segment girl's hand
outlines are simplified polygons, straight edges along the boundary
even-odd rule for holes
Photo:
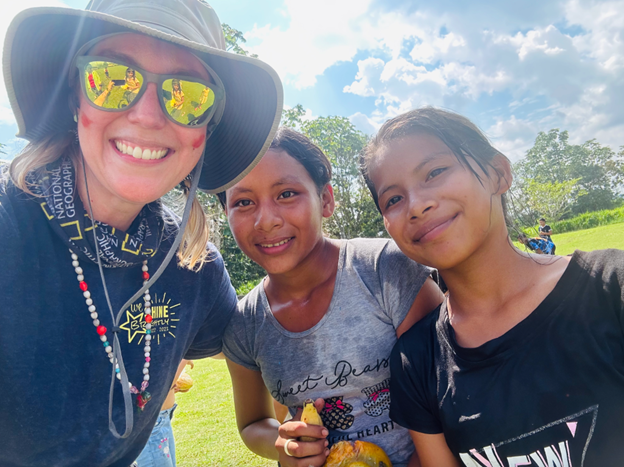
[[[302,467],[319,467],[323,465],[329,453],[328,442],[325,438],[328,434],[328,430],[323,427],[312,425],[308,425],[299,421],[289,421],[282,425],[278,430],[279,435],[275,443],[275,446],[279,454],[279,462],[282,467],[289,467],[293,466]],[[320,439],[316,441],[298,441],[299,436],[308,436]]]
[[[319,467],[323,465],[329,453],[327,437],[328,435],[328,430],[322,426],[310,425],[300,421],[301,415],[301,408],[293,418],[293,419],[281,425],[278,430],[278,437],[275,443],[275,446],[279,454],[279,462],[282,467],[288,467],[292,466],[303,467]],[[323,399],[318,399],[314,402],[318,410],[322,410],[324,403]],[[305,436],[319,439],[316,441],[299,441],[300,436]]]

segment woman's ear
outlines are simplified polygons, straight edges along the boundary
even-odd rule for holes
[[[501,195],[505,193],[510,189],[512,182],[513,178],[510,161],[504,155],[500,154],[495,155],[491,162],[491,165],[494,169],[496,173],[498,180],[498,185],[495,194]]]
[[[327,183],[321,192],[322,212],[323,217],[328,218],[333,214],[335,207],[335,201],[334,197],[333,188],[331,184]]]

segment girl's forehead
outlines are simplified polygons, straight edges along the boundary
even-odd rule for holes
[[[285,151],[280,149],[270,149],[251,172],[239,182],[231,188],[227,190],[228,196],[232,193],[242,190],[254,189],[268,189],[278,187],[282,185],[300,183],[314,183],[310,175],[305,168],[300,162]]]
[[[445,143],[436,136],[426,133],[415,133],[417,134],[408,135],[385,142],[379,149],[370,162],[369,167],[369,173],[380,170],[387,166],[400,164],[406,168],[411,168],[435,160],[447,157],[455,157],[453,153]]]

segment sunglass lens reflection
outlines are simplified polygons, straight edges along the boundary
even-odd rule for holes
[[[87,64],[84,71],[85,77],[85,88],[87,96],[93,103],[104,109],[122,109],[127,106],[135,99],[141,88],[143,81],[143,76],[137,71],[127,66],[116,64],[111,62],[93,61]]]
[[[163,82],[163,97],[165,106],[170,116],[177,122],[184,125],[192,126],[201,124],[209,114],[209,109],[213,106],[215,99],[215,95],[213,90],[201,83],[186,80],[176,79],[168,79]]]

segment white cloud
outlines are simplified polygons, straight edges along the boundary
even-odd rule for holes
[[[357,74],[343,88],[343,92],[375,99],[376,110],[368,115],[357,112],[349,118],[365,131],[376,128],[386,119],[417,106],[434,105],[464,113],[484,127],[501,150],[516,160],[532,145],[537,132],[557,128],[569,130],[572,139],[580,142],[596,137],[602,143],[616,147],[623,144],[624,108],[620,103],[624,94],[624,0],[575,0],[508,2],[441,0],[426,3],[386,2],[379,0],[320,0],[316,3],[285,0],[285,13],[290,22],[287,28],[257,27],[246,34],[255,52],[277,69],[284,81],[301,89],[314,85],[317,78],[333,65],[359,57]]]
[[[305,2],[294,0],[285,0],[285,8],[290,21],[289,27],[285,30],[268,25],[254,28],[244,35],[250,42],[249,49],[260,56],[274,67],[286,83],[293,83],[300,88],[314,85],[317,77],[329,67],[338,62],[351,60],[359,48],[368,48],[371,44],[366,37],[356,31],[360,28],[362,17],[366,14],[371,0],[318,0],[314,2]]]
[[[539,125],[530,120],[518,119],[513,115],[508,119],[504,120],[500,119],[490,127],[484,131],[495,147],[509,158],[513,163],[525,155],[528,150],[532,147],[536,136],[539,131]]]
[[[380,124],[371,119],[366,115],[360,112],[357,112],[349,117],[350,122],[359,130],[366,134],[371,135],[377,132],[380,126]]]

